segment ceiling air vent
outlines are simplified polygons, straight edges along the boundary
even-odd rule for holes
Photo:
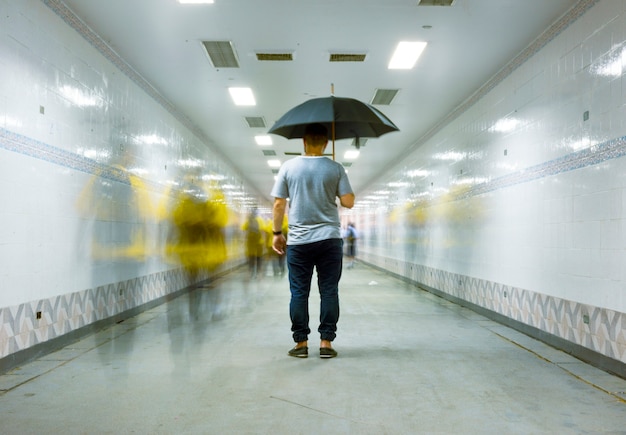
[[[263,117],[245,117],[245,119],[247,123],[250,128],[265,128],[266,126],[265,122]]]
[[[418,0],[418,6],[452,6],[456,0]]]
[[[289,52],[285,53],[256,53],[256,56],[259,61],[293,61],[293,53]]]
[[[399,89],[376,89],[374,96],[370,104],[375,105],[389,105],[398,93]]]
[[[351,144],[351,146],[353,146],[358,149],[361,147],[365,146],[368,140],[367,138],[358,138],[354,138]]]
[[[342,162],[342,165],[345,167],[350,167],[352,166],[352,162]]]
[[[331,53],[329,60],[331,62],[362,62],[366,59],[366,54],[348,53]]]
[[[276,152],[273,150],[262,150],[264,156],[276,156]]]
[[[272,174],[278,174],[279,170],[277,169],[272,169]]]
[[[239,64],[231,41],[201,41],[212,63],[215,68],[239,68]]]

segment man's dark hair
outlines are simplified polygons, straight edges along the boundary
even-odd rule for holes
[[[328,131],[327,129],[323,124],[319,123],[312,123],[314,124],[310,124],[306,125],[305,129],[304,136],[317,137],[322,136],[326,138],[328,138]]]

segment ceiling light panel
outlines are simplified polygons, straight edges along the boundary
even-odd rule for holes
[[[392,101],[398,93],[399,89],[376,89],[374,96],[372,99],[370,104],[375,105],[390,105]]]
[[[231,41],[201,41],[209,57],[211,62],[215,68],[239,68],[239,64],[233,45]]]
[[[360,153],[358,150],[347,150],[344,155],[344,158],[348,160],[352,160],[357,159]]]
[[[257,135],[259,136],[255,136],[255,140],[257,144],[257,145],[264,146],[268,146],[273,144],[272,137],[268,135]]]
[[[412,69],[428,43],[424,42],[416,42],[402,41],[399,42],[388,66],[388,69]]]
[[[243,87],[232,87],[228,89],[230,94],[234,102],[238,106],[252,106],[256,105],[255,99],[251,89]]]

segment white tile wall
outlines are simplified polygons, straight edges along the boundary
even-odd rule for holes
[[[391,169],[387,177],[360,197],[382,190],[391,190],[390,198],[399,198],[389,210],[375,213],[356,207],[351,219],[358,221],[361,229],[360,253],[365,260],[429,286],[496,311],[626,363],[626,267],[626,109],[626,1],[584,1],[510,64],[510,72],[485,85],[478,96],[405,160],[412,163]],[[505,133],[491,130],[503,117],[519,120],[515,129]],[[517,312],[519,306],[527,306],[526,312],[549,312],[552,319]],[[595,313],[597,324],[582,324],[582,313]],[[454,154],[467,156],[456,162],[439,159]],[[409,188],[391,188],[388,183],[409,183]],[[429,174],[414,178],[408,174],[418,169]],[[400,212],[422,201],[417,212]],[[514,293],[517,299],[502,297],[505,290]],[[584,122],[583,113],[589,111],[589,119]]]
[[[210,151],[206,140],[101,41],[67,11],[60,2],[33,0],[0,0],[1,31],[0,36],[0,199],[0,358],[145,303],[186,286],[189,282],[178,266],[164,256],[168,226],[167,217],[157,214],[160,206],[173,203],[168,189],[172,182],[181,182],[190,169],[177,162],[182,158],[200,161],[205,171],[222,177],[224,183],[248,190],[229,167]],[[240,261],[242,244],[232,240],[228,266]],[[143,234],[142,255],[127,252],[137,234]],[[128,181],[131,173],[141,174],[145,190]],[[117,290],[121,286],[133,292],[120,300]],[[163,143],[146,144],[147,137],[164,138]],[[245,212],[229,202],[236,216]],[[34,318],[38,310],[42,311],[42,320]],[[96,247],[105,248],[102,253],[93,252]],[[121,165],[133,172],[120,171]]]

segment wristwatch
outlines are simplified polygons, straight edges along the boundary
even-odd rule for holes
[[[281,235],[282,233],[282,231],[273,231],[273,235]]]

